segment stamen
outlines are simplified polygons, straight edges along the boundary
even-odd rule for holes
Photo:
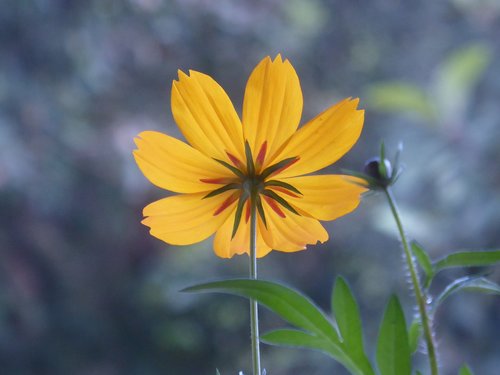
[[[235,156],[227,151],[226,152],[226,153],[228,157],[235,167],[236,167],[241,170],[245,169],[244,168],[244,164]]]
[[[282,218],[284,218],[286,217],[285,213],[281,210],[277,204],[273,199],[269,197],[264,195],[263,197],[264,199],[273,210],[275,212]]]
[[[267,140],[266,142],[265,140],[260,149],[256,159],[256,169],[259,170],[263,166],[267,150]]]
[[[218,209],[214,212],[213,216],[217,216],[218,215],[222,212],[238,199],[240,194],[239,192],[235,192],[226,199]]]

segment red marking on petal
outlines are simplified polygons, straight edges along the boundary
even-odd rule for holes
[[[234,182],[234,179],[226,178],[202,178],[204,179],[200,179],[200,181],[205,183],[212,184],[228,184]]]
[[[251,215],[251,208],[250,199],[248,199],[246,203],[245,221],[247,224],[249,220]]]
[[[234,166],[238,168],[239,170],[243,170],[244,166],[244,165],[238,158],[227,151],[226,152],[226,153],[228,157]]]
[[[300,196],[293,192],[285,188],[278,186],[272,186],[271,189],[288,195],[297,198],[301,197]]]
[[[280,173],[288,168],[300,160],[300,157],[297,156],[296,158],[292,160],[287,164],[285,165],[281,168],[273,172],[270,176],[274,176]]]
[[[226,199],[218,209],[214,212],[213,216],[217,216],[218,215],[231,205],[233,203],[238,200],[240,193],[238,192],[236,193],[234,193]]]
[[[281,210],[275,201],[271,198],[267,196],[263,195],[264,200],[266,201],[273,210],[275,212],[282,218],[284,218],[286,217],[285,213]]]
[[[259,169],[263,166],[267,150],[267,140],[266,142],[265,140],[260,149],[256,159],[256,165],[257,169]]]

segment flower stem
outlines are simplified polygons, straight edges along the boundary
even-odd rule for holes
[[[250,301],[250,312],[251,334],[252,357],[253,369],[253,375],[261,375],[259,340],[258,311],[258,302],[252,299]],[[255,197],[251,197],[250,204],[251,204],[250,227],[250,279],[257,279],[257,256],[256,252],[257,230],[257,214],[256,201]]]
[[[410,250],[409,246],[394,197],[390,187],[386,187],[384,190],[393,215],[396,222],[403,247],[405,257],[410,274],[412,286],[414,290],[419,313],[427,348],[431,371],[432,375],[439,375],[436,348],[432,328],[432,323],[426,305],[426,297],[425,292],[421,287],[419,279],[418,271],[416,267],[414,258]]]

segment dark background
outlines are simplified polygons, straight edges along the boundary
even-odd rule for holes
[[[250,357],[247,301],[235,297],[218,295],[182,295],[177,290],[202,281],[247,274],[247,256],[224,260],[214,257],[210,240],[190,247],[171,247],[151,237],[140,223],[143,206],[165,195],[143,177],[132,159],[133,137],[141,131],[152,129],[179,136],[169,110],[171,81],[177,77],[177,69],[195,69],[211,75],[226,89],[239,112],[246,81],[253,67],[265,56],[280,53],[291,60],[301,79],[304,96],[303,122],[345,96],[361,97],[361,106],[367,109],[363,135],[351,152],[327,172],[362,168],[364,160],[376,154],[383,139],[390,153],[403,141],[405,172],[395,188],[409,236],[418,239],[434,259],[452,250],[490,248],[500,245],[500,2],[459,0],[410,2],[394,0],[231,1],[91,0],[6,0],[0,8],[0,374],[108,375],[121,374],[214,374],[216,366],[224,375],[250,372]],[[328,225],[331,241],[294,255],[274,252],[260,261],[260,277],[280,281],[304,291],[327,311],[333,279],[338,275],[346,276],[361,304],[368,352],[372,354],[382,310],[391,292],[399,294],[411,321],[414,301],[409,297],[395,227],[382,195],[366,197],[356,212]],[[466,294],[452,296],[438,312],[435,321],[443,375],[454,374],[465,360],[478,375],[496,374],[500,365],[500,298],[491,296]],[[346,373],[334,361],[320,353],[262,345],[263,363],[270,375]],[[442,272],[433,288],[434,295],[463,270]],[[279,319],[262,309],[262,331],[284,325]],[[416,355],[417,366],[426,369],[423,355]],[[489,277],[499,283],[498,268]]]

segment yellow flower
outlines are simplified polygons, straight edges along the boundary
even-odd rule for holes
[[[246,86],[241,121],[225,91],[210,76],[191,70],[188,75],[179,70],[179,80],[173,82],[171,100],[173,116],[189,145],[177,139],[155,131],[143,131],[135,140],[138,149],[134,151],[134,157],[143,174],[156,186],[179,194],[156,201],[145,207],[143,224],[149,227],[152,235],[170,244],[185,245],[201,241],[215,233],[214,250],[219,257],[228,258],[236,254],[249,253],[250,203],[252,195],[258,208],[257,225],[257,257],[263,257],[273,249],[288,252],[303,250],[309,244],[326,241],[329,235],[318,220],[333,220],[354,210],[360,202],[360,194],[367,189],[353,183],[356,178],[339,175],[307,175],[333,163],[345,154],[360,137],[365,112],[357,109],[358,99],[346,99],[329,108],[297,130],[302,113],[303,101],[299,79],[292,65],[278,55],[273,62],[268,56],[260,62],[251,75]]]

